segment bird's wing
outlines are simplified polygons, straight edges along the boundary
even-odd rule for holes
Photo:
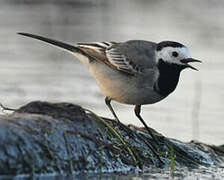
[[[140,73],[145,69],[151,69],[155,67],[155,63],[154,59],[155,55],[155,50],[156,44],[152,42],[136,40],[132,40],[132,41],[123,42],[123,43],[112,42],[90,43],[80,43],[78,44],[78,48],[91,58],[107,65],[116,70],[133,75]]]
[[[43,41],[66,50],[72,53],[76,53],[81,54],[88,57],[89,60],[95,61],[106,64],[112,68],[122,72],[127,73],[131,75],[135,75],[142,72],[145,69],[154,69],[156,66],[155,56],[155,52],[157,44],[153,42],[138,40],[134,40],[120,43],[116,42],[107,42],[85,43],[80,43],[76,45],[78,46],[73,46],[63,42],[51,39],[41,36],[28,33],[18,33],[18,34],[26,36]]]

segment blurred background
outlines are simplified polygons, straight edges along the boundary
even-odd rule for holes
[[[87,69],[76,59],[67,53],[35,40],[17,35],[16,32],[28,32],[45,36],[71,43],[95,41],[124,41],[132,39],[141,39],[159,42],[165,40],[172,40],[180,42],[189,47],[192,57],[203,60],[203,64],[194,64],[201,71],[197,72],[187,69],[182,73],[177,89],[166,99],[156,104],[143,106],[142,115],[148,125],[166,136],[186,141],[194,139],[211,144],[224,144],[224,138],[224,70],[223,50],[224,44],[224,1],[214,0],[190,0],[186,1],[180,0],[141,0],[112,0],[108,1],[103,0],[0,0],[0,102],[9,107],[16,108],[29,102],[36,100],[56,102],[69,102],[77,104],[94,111],[99,115],[112,118],[112,115],[104,103],[104,96],[100,91],[95,81],[90,75]],[[114,108],[123,123],[143,126],[134,114],[133,106],[111,102]]]

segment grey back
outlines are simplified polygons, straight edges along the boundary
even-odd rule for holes
[[[118,43],[112,46],[116,51],[123,55],[128,59],[138,66],[143,69],[147,68],[148,69],[155,68],[156,63],[155,58],[155,53],[157,44],[153,42],[140,40],[131,40],[129,41],[121,43]]]

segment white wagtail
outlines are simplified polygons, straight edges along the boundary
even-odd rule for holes
[[[90,72],[97,82],[100,88],[106,96],[105,101],[110,110],[117,121],[119,120],[111,105],[111,99],[121,103],[135,105],[135,113],[146,129],[155,141],[157,140],[140,115],[141,105],[152,104],[162,100],[175,90],[178,82],[181,71],[186,68],[197,69],[187,63],[194,62],[200,62],[202,61],[191,58],[190,54],[187,47],[180,43],[172,41],[163,41],[158,43],[140,40],[132,40],[125,42],[105,42],[83,43],[79,43],[76,45],[71,45],[55,40],[27,33],[17,33],[19,34],[40,40],[61,48],[68,51],[88,67]]]

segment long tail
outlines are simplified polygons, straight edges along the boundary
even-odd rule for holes
[[[43,41],[50,44],[68,51],[71,53],[79,53],[80,50],[76,47],[60,41],[55,40],[41,36],[28,33],[24,33],[20,32],[18,34],[29,37],[40,40],[41,41]]]
[[[73,55],[78,59],[84,64],[88,65],[90,59],[89,59],[88,55],[79,48],[75,46],[59,41],[48,38],[41,36],[28,33],[24,33],[20,32],[17,34],[29,37],[45,42],[54,46],[63,50],[65,50]]]

